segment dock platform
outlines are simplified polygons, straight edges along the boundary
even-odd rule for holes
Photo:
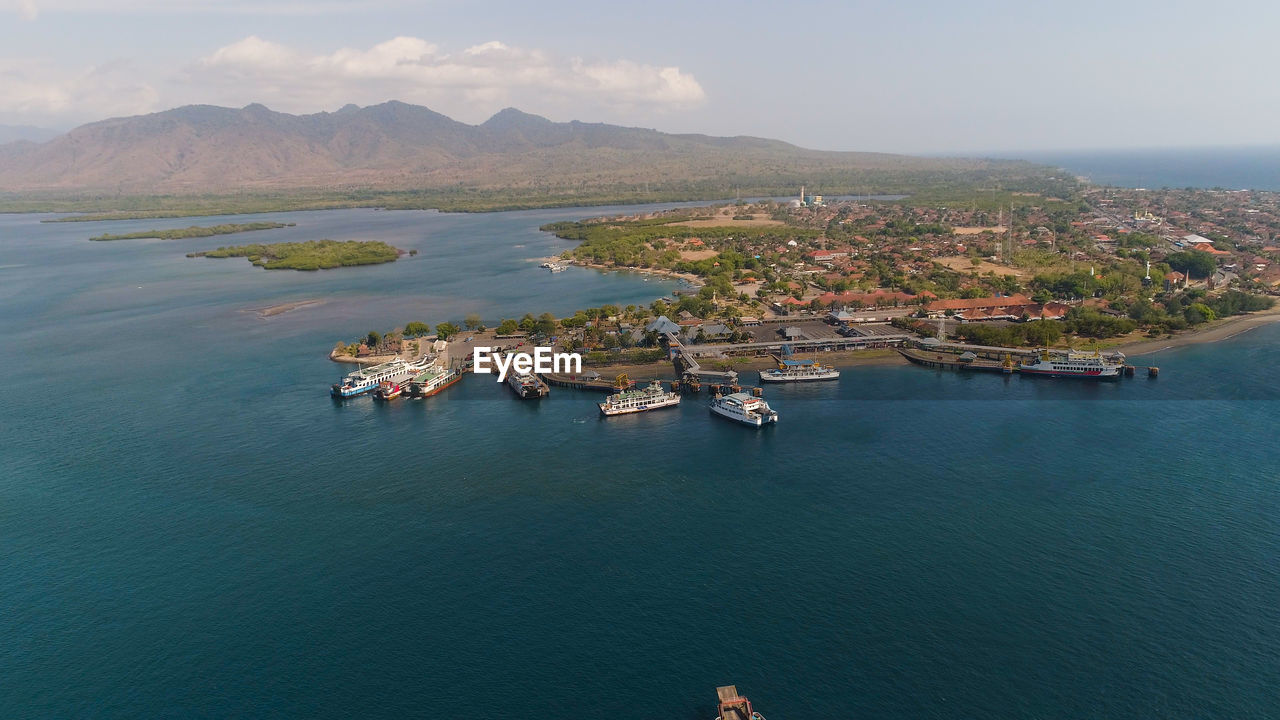
[[[539,377],[545,382],[555,386],[584,390],[606,392],[610,393],[632,388],[636,386],[636,381],[627,379],[625,375],[619,375],[613,379],[609,379],[596,373],[589,373],[579,374],[542,373]]]
[[[961,360],[959,355],[952,353],[931,352],[917,349],[901,349],[897,351],[911,363],[927,367],[966,372],[985,372],[1009,374],[1015,372],[1015,366],[1011,360],[1001,361],[978,357],[967,361]]]

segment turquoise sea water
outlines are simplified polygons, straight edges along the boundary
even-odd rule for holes
[[[542,403],[517,402],[504,387],[476,376],[425,402],[330,401],[325,390],[343,371],[324,357],[333,341],[418,319],[433,323],[474,311],[488,317],[649,300],[675,287],[654,279],[573,269],[552,276],[530,262],[564,247],[535,229],[545,221],[608,212],[594,209],[472,215],[354,210],[262,216],[299,223],[296,228],[228,238],[86,243],[109,224],[40,224],[36,216],[0,216],[0,353],[10,388],[0,401],[0,710],[4,718],[269,717],[576,718],[610,712],[632,717],[712,718],[715,685],[735,683],[767,717],[1271,718],[1280,706],[1280,456],[1276,448],[1279,326],[1268,326],[1215,346],[1193,346],[1152,356],[1162,378],[1095,384],[940,373],[912,367],[850,368],[836,384],[767,390],[782,422],[761,432],[716,420],[692,397],[677,409],[600,421],[591,395],[557,389]],[[267,273],[241,260],[186,259],[184,253],[232,242],[310,237],[384,239],[421,253],[391,265],[316,273]],[[327,302],[266,319],[248,310],[314,297]],[[190,220],[109,223],[113,231],[190,225]]]

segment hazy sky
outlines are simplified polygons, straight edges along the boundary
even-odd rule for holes
[[[287,112],[312,112],[400,98],[475,124],[507,105],[559,120],[603,121],[682,132],[773,137],[811,148],[925,153],[1280,143],[1280,41],[1280,4],[1269,2],[1028,1],[898,2],[563,2],[336,0],[0,0],[0,123],[66,128],[83,122],[195,103],[241,106],[254,101]]]

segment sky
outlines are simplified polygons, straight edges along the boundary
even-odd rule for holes
[[[1280,3],[1122,0],[1057,3],[997,0],[870,2],[631,2],[364,0],[0,0],[0,124],[67,129],[86,122],[198,103],[238,107],[256,102],[289,113],[310,113],[395,99],[422,105],[464,122],[478,123],[508,105],[558,121],[606,122],[676,132],[772,137],[815,149],[947,154],[1084,149],[1276,145],[1280,113],[1280,45],[1270,37],[1280,25]]]

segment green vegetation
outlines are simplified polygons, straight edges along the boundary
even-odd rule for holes
[[[425,336],[430,334],[430,326],[426,323],[416,321],[406,323],[403,333],[404,337],[409,338]]]
[[[1217,267],[1217,263],[1213,256],[1206,252],[1195,250],[1171,253],[1165,258],[1165,262],[1172,268],[1181,272],[1189,274],[1195,277],[1204,278],[1213,274]]]
[[[289,269],[311,271],[348,266],[376,264],[396,261],[400,253],[398,249],[379,241],[337,241],[326,239],[296,243],[257,244],[219,248],[213,251],[190,253],[187,257],[245,257],[255,265],[268,269]]]
[[[185,229],[153,230],[124,234],[105,234],[88,238],[92,241],[108,241],[149,238],[164,239],[176,239],[195,238],[271,229],[276,229],[294,226],[295,223],[256,222],[241,224],[222,224],[214,226],[191,226]]]
[[[975,323],[964,324],[957,326],[955,333],[957,337],[969,342],[980,345],[1011,347],[1030,345],[1040,347],[1053,345],[1062,337],[1063,327],[1057,321],[1047,320],[1037,320],[1024,323],[1001,325],[990,325]]]
[[[665,216],[660,218],[623,222],[596,221],[551,223],[540,228],[564,239],[579,241],[579,245],[567,253],[577,260],[624,267],[659,268],[692,273],[708,279],[708,287],[724,296],[732,293],[731,281],[738,269],[761,270],[761,262],[748,252],[748,248],[764,243],[785,243],[789,240],[809,240],[821,236],[822,230],[784,226],[746,227],[725,226],[693,227],[672,224],[690,219],[685,216]],[[682,260],[676,243],[693,237],[703,241],[708,245],[723,248],[717,255],[697,260]]]
[[[578,180],[518,187],[464,185],[406,190],[356,189],[333,191],[303,189],[236,194],[144,195],[126,196],[111,194],[0,193],[0,212],[36,212],[83,213],[48,221],[63,222],[208,216],[341,208],[436,209],[447,212],[485,212],[540,208],[719,200],[736,196],[791,197],[802,183],[821,190],[827,195],[918,195],[930,204],[996,206],[1013,202],[1043,204],[1046,198],[1012,194],[1016,191],[1039,192],[1048,197],[1065,196],[1075,184],[1054,178],[1050,169],[1016,161],[966,167],[963,161],[954,166],[934,169],[826,169],[806,168],[762,174],[719,173],[715,178],[640,182],[600,182],[594,178],[588,189]],[[998,191],[985,189],[997,184],[1005,189]]]

